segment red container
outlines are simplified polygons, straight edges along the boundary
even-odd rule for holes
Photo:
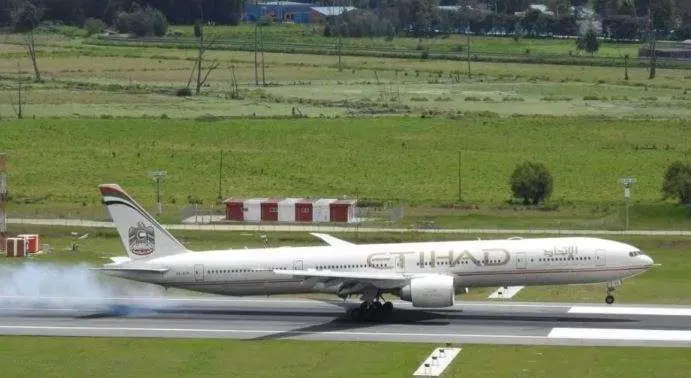
[[[312,222],[313,216],[313,201],[307,200],[303,200],[295,203],[295,220],[298,222]]]
[[[278,202],[282,199],[276,198],[271,198],[264,200],[261,204],[261,221],[278,221]]]
[[[16,236],[19,238],[23,238],[26,242],[27,246],[26,247],[26,252],[29,253],[36,253],[39,251],[40,245],[39,241],[40,243],[39,235],[37,234],[23,234]]]
[[[232,221],[244,221],[244,210],[243,212],[244,204],[244,199],[236,198],[232,198],[223,202],[226,204],[226,219]]]

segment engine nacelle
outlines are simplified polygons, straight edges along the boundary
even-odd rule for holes
[[[440,275],[436,276],[431,276],[415,278],[411,279],[410,283],[402,288],[399,295],[402,300],[410,301],[414,307],[421,307],[436,308],[453,306],[455,301],[455,297],[454,280],[452,276],[447,276]]]

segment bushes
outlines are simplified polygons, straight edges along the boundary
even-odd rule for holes
[[[106,25],[102,20],[94,18],[88,18],[85,22],[84,24],[84,28],[87,32],[89,36],[102,33],[105,29]]]
[[[679,161],[675,161],[669,165],[664,175],[662,188],[663,198],[674,198],[678,199],[680,204],[691,204],[691,163],[686,163]]]
[[[165,15],[157,9],[148,6],[143,9],[139,7],[134,8],[132,12],[119,12],[116,16],[115,24],[119,32],[133,34],[139,37],[146,36],[162,36],[166,34],[168,24]]]
[[[374,12],[363,10],[355,10],[345,13],[339,17],[334,17],[329,19],[324,28],[324,36],[329,37],[339,36],[360,38],[359,37],[394,36],[394,28],[391,22],[385,19],[380,19]]]
[[[547,199],[551,195],[553,188],[553,179],[550,173],[544,164],[526,161],[516,167],[510,178],[510,187],[514,197],[522,199],[524,204],[537,204]]]

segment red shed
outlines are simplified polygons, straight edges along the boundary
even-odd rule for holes
[[[244,204],[244,199],[240,198],[231,198],[224,201],[226,208],[226,220],[233,221],[244,221],[244,210],[243,212]]]
[[[281,200],[280,198],[269,198],[261,202],[261,221],[278,221],[278,205]]]
[[[312,222],[313,214],[313,206],[314,200],[305,199],[295,203],[295,220],[298,222]]]
[[[355,215],[356,200],[340,200],[330,203],[330,222],[338,222],[349,223],[354,221]]]

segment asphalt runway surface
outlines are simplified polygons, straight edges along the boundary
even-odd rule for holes
[[[570,345],[691,346],[691,308],[665,306],[629,305],[534,303],[497,301],[487,302],[458,302],[454,307],[432,310],[412,308],[408,302],[394,302],[395,310],[388,320],[379,322],[359,322],[347,319],[344,309],[358,304],[354,302],[259,297],[243,298],[208,297],[71,298],[52,297],[36,298],[0,297],[0,335],[96,336],[187,338],[226,338],[250,340],[270,340],[281,339],[452,343]]]

